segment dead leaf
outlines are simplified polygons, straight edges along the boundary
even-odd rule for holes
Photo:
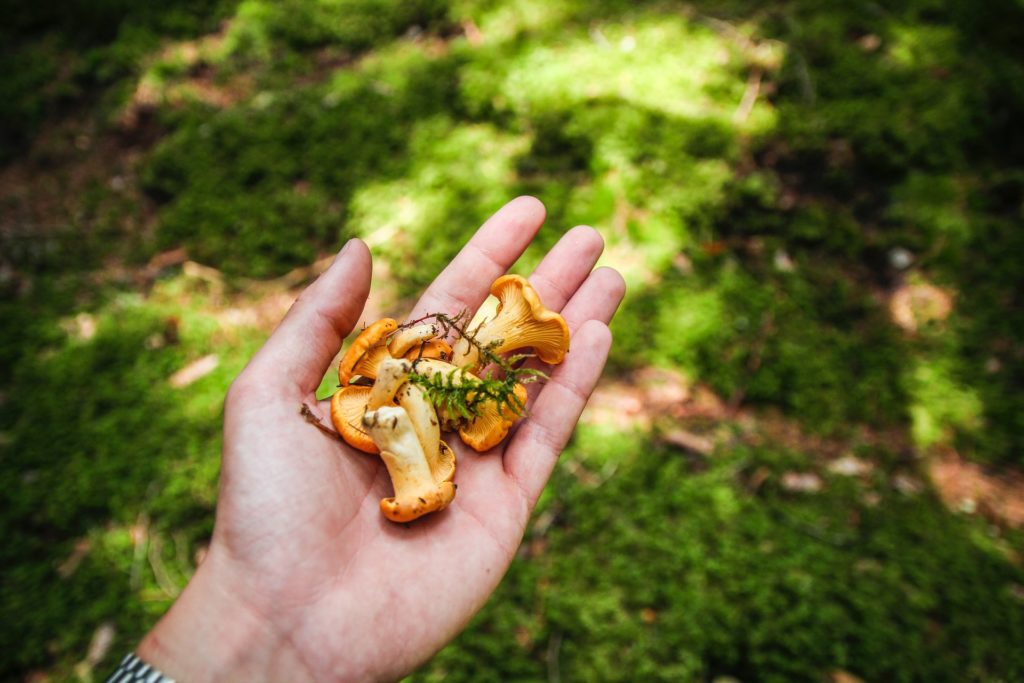
[[[922,327],[932,323],[944,321],[950,315],[953,305],[953,296],[942,288],[926,283],[900,286],[893,294],[889,303],[890,316],[895,324],[908,332],[916,332]]]
[[[851,455],[846,455],[829,464],[828,469],[833,473],[852,477],[867,474],[872,471],[873,466],[868,462]]]
[[[94,669],[104,658],[108,653],[115,640],[116,632],[114,624],[108,621],[103,623],[95,630],[89,646],[86,658],[75,666],[75,672],[80,680],[90,680]]]
[[[930,462],[929,473],[942,501],[951,508],[965,510],[972,508],[980,510],[995,521],[1013,527],[1024,527],[1024,474],[1006,469],[999,471],[987,469],[975,463],[966,462],[953,452]]]
[[[714,442],[709,438],[681,429],[675,429],[665,433],[662,437],[663,441],[673,446],[705,456],[710,455],[714,449]]]
[[[892,479],[892,485],[896,490],[905,495],[913,495],[923,491],[923,486],[922,482],[915,478],[905,474],[897,474]]]
[[[823,487],[823,482],[820,476],[812,472],[787,472],[782,475],[781,482],[782,487],[788,491],[804,493],[813,493],[821,491]]]
[[[69,578],[78,568],[91,549],[91,541],[87,538],[81,538],[75,545],[72,551],[66,559],[61,563],[57,569],[58,574],[65,579]]]
[[[831,683],[864,683],[864,680],[844,670],[834,670],[830,675]]]
[[[182,388],[191,384],[209,374],[219,366],[219,357],[215,354],[209,354],[198,359],[190,363],[170,377],[168,381],[171,386],[177,388]]]

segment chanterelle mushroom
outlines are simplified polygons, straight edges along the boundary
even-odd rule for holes
[[[361,375],[372,379],[379,363],[390,356],[386,343],[387,337],[397,329],[397,322],[390,318],[383,318],[370,325],[361,332],[353,342],[339,364],[339,384],[343,386],[347,385],[353,376]]]
[[[393,497],[381,500],[380,509],[387,519],[397,522],[408,522],[425,514],[445,508],[455,496],[455,485],[450,481],[435,478],[408,414],[402,407],[385,407],[364,414],[362,423],[381,450],[381,454],[390,475],[395,493]]]
[[[499,354],[531,346],[536,354],[544,363],[555,364],[561,363],[569,347],[569,329],[562,316],[544,307],[539,296],[526,279],[517,275],[506,275],[499,278],[492,284],[491,293],[499,301],[496,315],[472,331],[475,337],[476,346],[467,339],[461,339],[454,345],[452,363],[461,367],[477,367],[480,360],[479,347],[498,342],[492,350]]]
[[[432,473],[436,481],[451,480],[454,476],[456,460],[454,452],[440,439],[440,429],[438,417],[434,406],[428,401],[423,389],[413,384],[406,382],[397,392],[396,399],[401,407],[405,410],[419,439]]]
[[[464,443],[479,452],[484,452],[498,444],[507,434],[509,430],[521,416],[522,410],[517,410],[511,405],[487,401],[478,407],[478,415],[467,423],[458,426],[458,432]],[[440,373],[450,382],[457,385],[477,383],[481,381],[477,376],[452,364],[432,359],[425,359],[415,363],[415,373],[430,377]],[[520,403],[519,409],[524,407],[527,396],[525,387],[521,384],[517,384],[514,391],[515,397]]]
[[[515,391],[515,397],[519,402],[518,406],[505,404],[500,405],[492,401],[487,403],[480,409],[479,414],[466,425],[459,429],[460,438],[469,446],[478,452],[485,452],[492,448],[502,441],[508,433],[510,429],[520,417],[527,398],[526,388],[521,384],[516,384]]]
[[[371,387],[351,385],[338,390],[332,398],[330,414],[332,422],[344,441],[354,448],[370,454],[376,454],[380,451],[371,437],[362,427],[362,417],[367,408]]]
[[[408,327],[403,329],[394,334],[389,343],[389,348],[392,356],[397,358],[402,357],[411,349],[415,346],[424,343],[437,336],[438,332],[437,325],[426,323]]]

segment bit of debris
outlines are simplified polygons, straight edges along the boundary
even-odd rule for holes
[[[824,487],[823,482],[820,476],[812,472],[787,472],[782,475],[781,482],[783,489],[793,492],[808,493],[813,493],[821,491]]]
[[[913,333],[928,325],[946,320],[952,311],[953,305],[953,296],[945,290],[927,283],[900,286],[893,294],[889,303],[890,315],[894,323],[905,331]]]
[[[860,459],[852,455],[846,455],[829,464],[828,468],[830,472],[844,476],[854,477],[870,473],[873,469],[871,463]]]
[[[198,359],[190,363],[180,370],[172,375],[168,380],[169,384],[175,388],[182,388],[195,382],[214,371],[219,366],[219,357],[215,354],[209,354]]]
[[[666,443],[673,446],[705,456],[709,455],[713,452],[715,445],[711,439],[682,429],[674,429],[662,435],[662,440]]]
[[[58,566],[57,571],[59,575],[62,579],[66,579],[74,574],[91,550],[91,541],[87,538],[83,538],[76,542],[76,543],[68,557]]]

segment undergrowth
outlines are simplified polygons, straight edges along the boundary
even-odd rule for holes
[[[936,449],[997,467],[1020,466],[1024,443],[1024,319],[1020,224],[1024,213],[1024,45],[1022,8],[1014,0],[888,3],[616,2],[315,0],[178,1],[156,5],[113,2],[8,4],[0,34],[0,158],[7,161],[0,198],[0,475],[5,488],[2,608],[0,678],[95,679],[138,640],[189,576],[209,535],[216,488],[220,401],[228,384],[267,333],[235,321],[222,287],[289,272],[358,235],[373,248],[383,307],[418,294],[494,210],[517,193],[536,193],[548,207],[548,222],[514,270],[527,273],[571,224],[594,224],[606,238],[605,262],[622,270],[631,291],[615,323],[611,373],[627,385],[641,368],[665,367],[740,411],[775,411],[814,437],[894,433],[898,448],[860,453],[879,467],[866,483],[821,473],[828,486],[816,494],[793,494],[777,484],[783,470],[821,470],[822,453],[761,442],[696,460],[665,450],[654,436],[610,424],[585,426],[560,466],[523,551],[494,600],[461,638],[415,677],[424,680],[714,680],[817,680],[841,669],[871,680],[1020,680],[1020,531],[945,509],[929,489],[903,494],[889,484],[894,467],[918,476]],[[223,274],[217,287],[170,267],[140,275],[151,258],[176,248]],[[222,359],[215,372],[185,390],[169,387],[167,376],[206,354]],[[97,627],[114,624],[116,644],[90,674],[83,663]],[[73,183],[86,166],[103,164],[99,149],[118,158],[84,191]],[[894,303],[907,291],[927,293],[906,316]],[[60,215],[33,193],[40,187],[69,205]]]

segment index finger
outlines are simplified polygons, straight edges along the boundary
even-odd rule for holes
[[[464,310],[472,315],[487,296],[492,282],[506,272],[525,250],[544,222],[546,213],[543,204],[535,197],[523,196],[510,201],[487,220],[422,295],[408,318],[413,319],[435,312],[442,312],[454,315]]]

